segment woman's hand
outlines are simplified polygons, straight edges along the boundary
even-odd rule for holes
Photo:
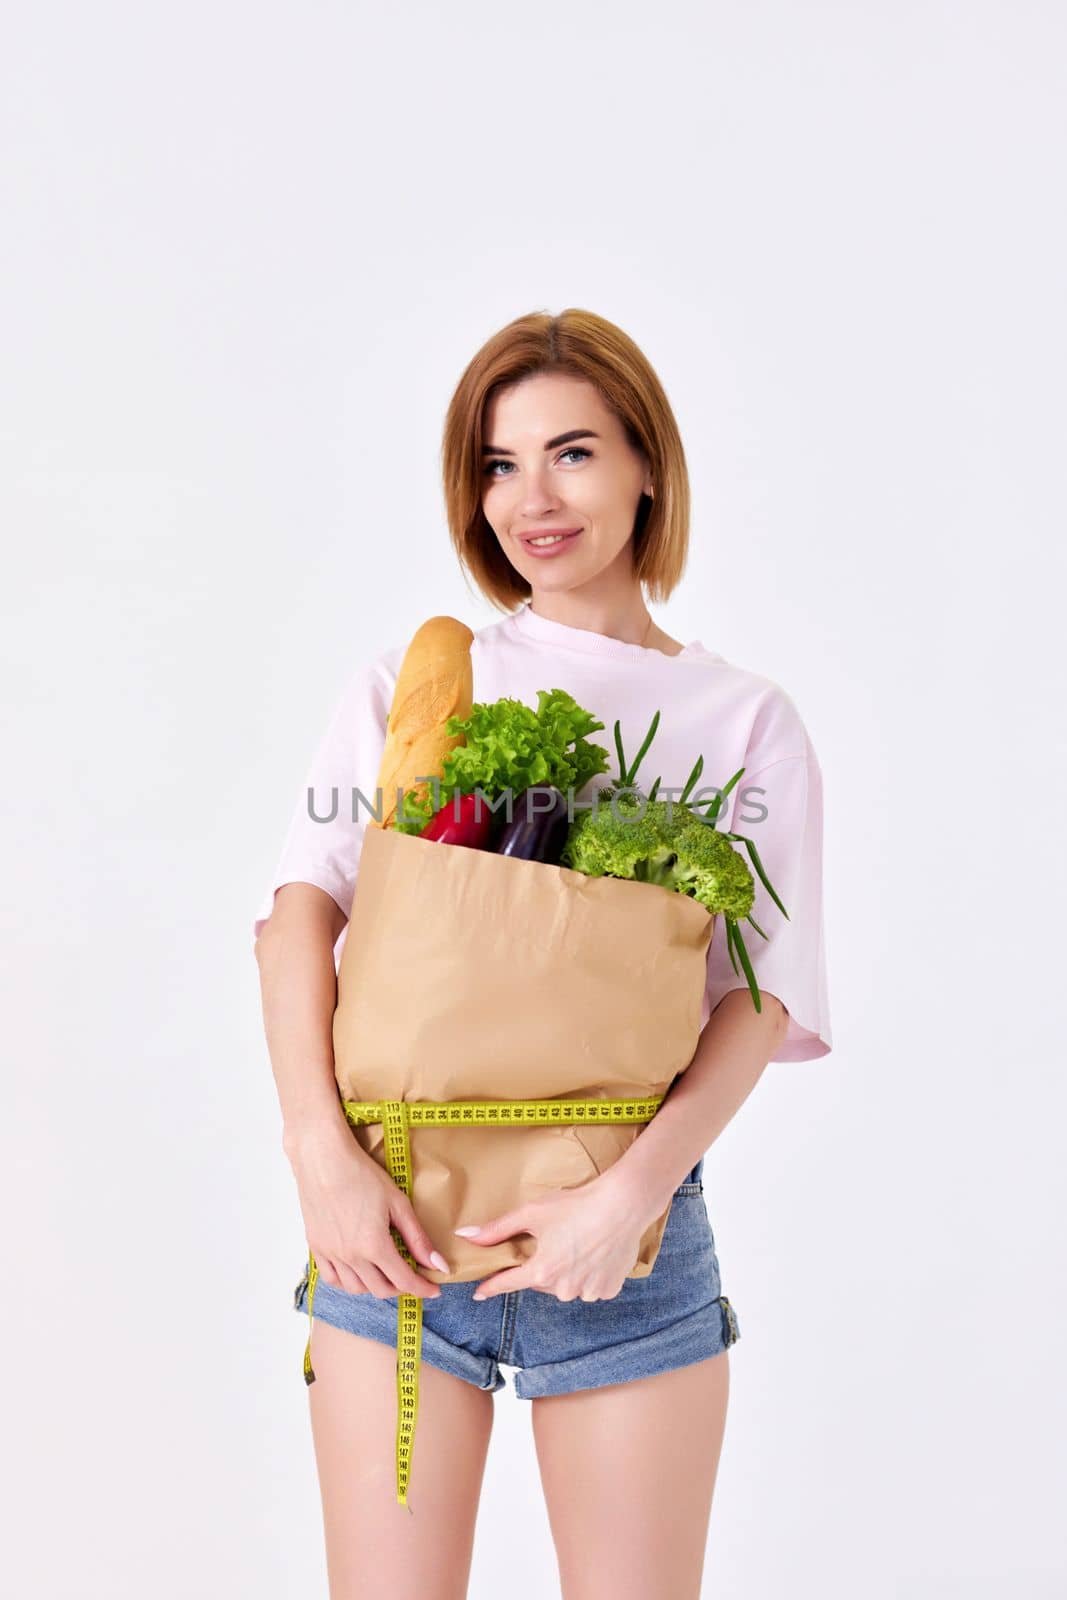
[[[473,1233],[468,1226],[454,1231],[480,1245],[493,1245],[518,1233],[530,1233],[537,1239],[537,1248],[524,1262],[484,1279],[472,1297],[478,1300],[524,1288],[535,1288],[563,1300],[594,1301],[615,1298],[637,1258],[641,1238],[650,1220],[627,1184],[604,1181],[608,1173],[577,1188],[554,1190],[481,1225]]]
[[[409,1199],[384,1168],[362,1149],[346,1124],[287,1142],[287,1152],[296,1178],[307,1241],[322,1280],[351,1294],[368,1292],[380,1299],[404,1293],[430,1298],[440,1296],[440,1286],[422,1277],[404,1260],[390,1234],[390,1222],[396,1227],[416,1261],[446,1273],[449,1269],[417,1218]]]

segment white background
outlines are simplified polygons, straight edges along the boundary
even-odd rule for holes
[[[784,684],[804,716],[825,773],[829,984],[836,1048],[824,1061],[774,1066],[705,1160],[723,1280],[741,1323],[704,1590],[736,1600],[1042,1600],[1065,1593],[1063,806],[1065,14],[1058,4],[435,5],[41,4],[7,16],[2,73],[4,736],[6,1398],[5,1587],[43,1599],[326,1594],[319,1505],[301,1364],[307,1323],[290,1306],[306,1247],[262,1031],[250,928],[314,744],[351,669],[442,611],[480,627],[497,616],[464,582],[447,543],[437,465],[443,414],[462,368],[488,335],[524,311],[583,305],[623,325],[661,373],[688,450],[694,499],[690,567],[658,622]],[[557,1583],[525,1403],[500,1392],[470,1594],[549,1597]]]

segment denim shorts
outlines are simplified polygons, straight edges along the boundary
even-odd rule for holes
[[[506,1384],[500,1367],[516,1368],[513,1383],[517,1396],[529,1399],[614,1384],[690,1365],[722,1352],[741,1336],[733,1306],[722,1292],[718,1259],[704,1196],[702,1157],[673,1195],[662,1242],[651,1273],[642,1278],[626,1278],[617,1296],[600,1301],[564,1300],[531,1287],[472,1301],[479,1280],[440,1285],[440,1297],[423,1298],[422,1360],[492,1392]],[[314,1318],[390,1345],[396,1346],[398,1296],[377,1298],[368,1291],[354,1295],[326,1283],[320,1276],[315,1287]],[[306,1314],[308,1274],[306,1269],[292,1296],[295,1309]]]

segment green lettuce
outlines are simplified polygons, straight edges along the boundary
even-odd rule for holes
[[[562,689],[539,690],[536,710],[516,699],[505,697],[491,703],[474,703],[468,718],[449,717],[444,728],[449,735],[464,734],[465,741],[444,756],[436,803],[431,785],[425,795],[407,791],[395,825],[398,832],[420,833],[434,813],[458,794],[471,794],[477,789],[493,801],[510,788],[515,798],[530,785],[552,785],[565,793],[571,787],[576,794],[591,778],[609,770],[608,752],[587,737],[606,726]]]

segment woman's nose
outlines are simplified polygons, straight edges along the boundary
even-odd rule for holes
[[[558,492],[553,489],[550,480],[535,473],[527,478],[521,498],[521,508],[524,515],[532,520],[559,506],[561,502]]]

